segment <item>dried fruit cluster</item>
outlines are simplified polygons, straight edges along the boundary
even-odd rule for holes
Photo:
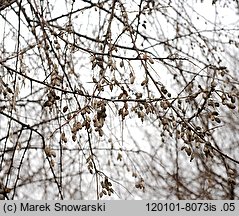
[[[52,88],[47,95],[47,100],[44,102],[43,107],[47,107],[52,108],[52,106],[57,102],[55,101],[60,100],[60,98],[55,92]]]
[[[135,183],[135,187],[139,189],[143,189],[141,190],[145,191],[145,183],[143,178],[141,176],[138,181]]]
[[[51,85],[54,86],[60,86],[62,84],[63,80],[63,76],[59,75],[58,69],[57,65],[54,64],[54,68],[51,74]]]
[[[87,167],[88,171],[92,174],[93,174],[94,167],[93,162],[93,156],[91,155],[86,159]]]
[[[55,162],[54,158],[56,157],[56,153],[53,149],[48,146],[46,146],[44,150],[46,155],[46,156],[50,158],[50,164],[53,168],[55,166]]]
[[[72,139],[75,143],[77,137],[76,136],[77,132],[82,129],[83,126],[82,126],[81,122],[77,121],[76,123],[75,121],[71,130],[72,134]]]
[[[232,169],[228,169],[228,183],[232,185],[236,185],[236,171]]]
[[[99,195],[101,199],[102,198],[104,194],[105,195],[111,196],[112,193],[114,193],[114,191],[112,187],[112,183],[109,181],[108,177],[105,177],[104,181],[101,181],[101,185],[102,189]]]
[[[99,136],[103,137],[103,130],[102,128],[104,125],[105,120],[107,116],[106,111],[106,103],[104,101],[100,100],[101,101],[96,101],[94,104],[94,108],[96,109],[96,113],[93,118],[94,128],[95,126],[95,131],[99,133]]]
[[[127,115],[129,115],[128,107],[128,103],[126,102],[124,102],[124,106],[121,108],[120,108],[118,112],[119,116],[123,117],[122,118],[123,121]]]

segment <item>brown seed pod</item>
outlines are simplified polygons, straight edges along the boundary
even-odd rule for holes
[[[136,188],[140,188],[140,184],[138,183],[136,183],[135,186]]]
[[[122,161],[122,154],[120,153],[118,153],[117,160]]]
[[[82,129],[82,125],[81,122],[77,122],[75,126],[77,131]]]
[[[66,106],[63,107],[63,111],[64,113],[67,112],[68,108],[67,104]]]
[[[106,188],[104,181],[101,181],[101,184],[102,188]]]
[[[148,84],[148,79],[147,78],[145,79],[141,82],[141,86],[144,86]]]
[[[12,93],[14,92],[10,89],[12,88],[7,87],[7,91],[8,93]]]
[[[56,100],[60,100],[60,96],[56,95],[55,98]]]
[[[217,86],[217,83],[214,81],[211,82],[211,87],[214,88]]]
[[[234,185],[236,185],[236,183],[235,179],[229,177],[228,179],[228,183]]]
[[[124,63],[123,59],[120,63],[120,64],[121,69],[124,65]]]
[[[44,150],[47,157],[51,157],[51,151],[50,147],[47,146],[47,148],[46,146]]]
[[[138,92],[135,94],[136,98],[137,99],[143,98],[142,97],[142,93]]]
[[[53,150],[50,151],[51,156],[56,157],[56,152]]]
[[[161,90],[163,94],[167,94],[168,93],[167,89],[163,86],[162,85]]]
[[[151,64],[154,64],[154,60],[149,56],[148,55],[148,59]]]
[[[212,115],[218,116],[220,114],[216,111],[214,111],[213,110]]]
[[[50,161],[51,166],[54,167],[55,166],[55,162],[52,158]]]
[[[216,117],[215,116],[215,120],[217,123],[221,123],[221,122],[220,118]]]
[[[235,174],[235,173],[232,169],[228,169],[228,174],[231,176]]]
[[[165,111],[169,106],[170,108],[171,103],[167,100],[165,99],[161,101],[160,100],[160,105]]]
[[[136,76],[135,75],[131,75],[133,76],[130,76],[130,84],[133,84],[135,80]]]
[[[191,156],[192,152],[192,149],[190,147],[186,147],[188,148],[185,148],[185,152],[186,152],[188,156]]]
[[[192,162],[194,160],[195,156],[195,154],[193,152],[191,155],[190,162]]]
[[[235,109],[236,108],[235,104],[231,103],[226,103],[227,107],[231,109]]]
[[[67,120],[70,120],[72,116],[70,115],[72,114],[68,113],[67,118]]]
[[[75,142],[77,138],[75,133],[74,135],[73,133],[72,138],[72,140]]]
[[[107,191],[103,189],[102,192],[103,194],[107,195]]]
[[[48,101],[44,102],[43,107],[51,107],[53,103],[51,101],[47,100]]]
[[[99,131],[99,135],[101,138],[104,134],[103,130],[100,128]]]
[[[67,139],[64,132],[62,132],[61,135],[61,140],[65,142],[66,144],[67,140]]]

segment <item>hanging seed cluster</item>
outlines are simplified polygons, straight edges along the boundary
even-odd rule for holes
[[[63,80],[63,76],[59,75],[58,68],[59,67],[55,64],[54,63],[54,68],[51,74],[51,85],[54,86],[60,86],[62,84]]]
[[[131,111],[137,114],[137,117],[141,119],[142,123],[143,122],[146,116],[150,113],[154,113],[154,109],[152,105],[150,104],[152,103],[146,102],[138,102],[136,105],[131,108]]]
[[[166,130],[170,136],[174,134],[176,139],[182,140],[184,144],[181,149],[183,151],[190,157],[191,162],[195,156],[195,150],[200,148],[206,157],[213,157],[213,149],[209,141],[211,136],[212,131],[210,130],[210,126],[214,126],[222,123],[222,118],[220,114],[223,110],[223,108],[236,109],[236,102],[239,95],[238,91],[235,87],[230,91],[226,92],[226,88],[221,84],[219,85],[213,77],[212,80],[206,87],[202,87],[201,85],[195,86],[196,81],[189,83],[184,89],[184,93],[188,92],[188,96],[182,97],[178,97],[177,100],[168,100],[172,96],[168,92],[165,87],[162,86],[160,90],[164,96],[158,106],[162,109],[158,109],[159,116],[159,126],[162,126],[163,131],[161,134],[163,143],[165,139]],[[225,68],[216,68],[218,74],[218,72],[224,72],[223,76],[227,73]],[[197,126],[202,125],[198,119],[202,119],[206,122],[208,122],[208,126]]]
[[[101,100],[94,100],[92,107],[88,105],[83,108],[80,112],[82,119],[83,120],[77,121],[79,118],[74,115],[69,114],[68,113],[67,118],[69,121],[73,119],[74,121],[73,125],[71,127],[71,132],[72,140],[75,142],[77,139],[77,133],[84,128],[90,132],[92,132],[92,121],[96,132],[98,132],[99,136],[102,137],[104,133],[102,129],[105,123],[105,120],[107,116],[106,111],[106,105],[105,101]],[[61,140],[65,142],[66,144],[67,140],[65,133],[63,132],[61,135]],[[66,106],[63,107],[63,113],[67,112],[68,108],[67,104]],[[92,115],[95,110],[95,113],[92,118]]]
[[[63,133],[62,131],[61,136],[61,140],[65,143],[67,143],[67,138],[64,131]]]
[[[94,173],[93,170],[94,170],[93,161],[93,156],[91,155],[86,159],[87,167],[88,171],[92,174]]]
[[[114,191],[112,187],[112,183],[109,181],[108,177],[105,177],[104,181],[101,181],[101,185],[102,189],[99,195],[101,199],[104,195],[112,196],[111,195],[113,192],[114,194]]]
[[[222,103],[222,104],[226,106],[230,109],[236,109],[236,103],[235,105],[236,101],[236,97],[237,97],[236,93],[229,92],[231,93],[224,93],[221,95]]]
[[[87,130],[91,128],[91,117],[87,114],[83,115],[85,116],[84,120],[82,124],[82,127],[85,127],[86,131]]]
[[[48,146],[46,146],[44,150],[46,155],[46,156],[50,158],[50,163],[53,168],[55,166],[55,162],[54,158],[56,157],[56,152],[53,150]]]
[[[228,183],[231,185],[235,186],[236,184],[236,172],[235,174],[236,171],[232,169],[229,168],[228,171]]]
[[[56,86],[61,86],[61,85],[63,82],[63,76],[59,75],[58,68],[58,67],[55,63],[53,66],[53,71],[51,73],[51,83],[50,81],[51,86],[55,87]],[[47,95],[47,100],[44,102],[43,107],[49,107],[51,108],[56,101],[61,99],[60,98],[56,93],[55,90],[51,88],[50,90],[49,88],[49,91]]]
[[[52,106],[57,102],[55,101],[60,100],[60,97],[56,94],[54,90],[50,90],[48,94],[47,95],[47,100],[44,102],[43,107],[47,107],[52,108]]]
[[[56,154],[54,150],[52,150],[48,145],[47,148],[46,146],[44,150],[47,157],[56,157]]]
[[[96,108],[96,113],[93,118],[94,128],[95,126],[95,131],[99,133],[99,136],[103,137],[103,132],[102,128],[104,125],[105,120],[107,116],[106,111],[106,103],[104,101],[100,100],[101,101],[95,101],[94,106],[95,110]]]
[[[81,122],[77,121],[76,123],[75,121],[71,130],[72,134],[72,140],[75,142],[77,138],[76,134],[77,134],[78,131],[82,129],[83,126],[82,126]]]
[[[141,102],[136,102],[136,104],[135,105],[131,107],[131,112],[134,112],[137,116],[137,117],[141,119],[142,123],[143,122],[146,116],[150,114],[155,114],[155,109],[154,105],[150,102],[143,101]],[[138,92],[134,95],[136,96],[136,100],[138,100],[142,99],[142,93]]]
[[[119,109],[118,114],[120,117],[121,115],[122,120],[125,120],[125,118],[128,114],[129,116],[128,103],[126,102],[124,102],[124,106],[123,107]]]
[[[138,189],[140,189],[144,191],[145,191],[145,183],[143,178],[141,176],[138,181],[135,183],[135,187]]]

